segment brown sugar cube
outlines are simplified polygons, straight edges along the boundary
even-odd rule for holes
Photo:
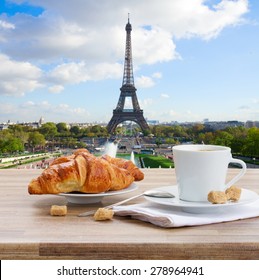
[[[112,220],[114,213],[112,209],[100,208],[95,212],[94,217],[94,219],[97,221]]]
[[[227,202],[227,197],[225,193],[226,192],[218,191],[211,191],[208,195],[208,201],[214,204],[223,204]]]
[[[227,199],[235,202],[239,200],[241,195],[241,188],[235,187],[236,186],[233,186],[229,187],[227,190],[226,188],[225,194],[226,192]]]
[[[65,216],[67,213],[67,206],[64,206],[52,205],[50,211],[50,215],[55,216]]]

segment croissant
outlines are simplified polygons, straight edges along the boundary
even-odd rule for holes
[[[55,159],[49,167],[43,171],[41,175],[37,178],[32,180],[29,184],[28,191],[31,194],[54,194],[72,192],[93,193],[97,193],[109,191],[120,190],[128,187],[135,179],[134,174],[137,173],[137,169],[134,169],[131,164],[129,170],[127,169],[127,165],[118,161],[114,161],[108,157],[96,157],[88,152],[86,149],[80,149],[75,151],[75,153],[67,157],[62,157]]]
[[[114,158],[107,155],[101,156],[110,163],[114,164],[119,167],[125,169],[126,169],[131,173],[134,178],[135,181],[140,181],[144,179],[144,175],[143,173],[132,161],[123,159],[124,158]]]

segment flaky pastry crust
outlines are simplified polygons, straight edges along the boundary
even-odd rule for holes
[[[113,160],[108,157],[96,157],[90,153],[85,149],[78,149],[73,155],[66,157],[62,157],[55,159],[49,167],[43,171],[41,175],[37,178],[32,180],[29,184],[28,191],[31,194],[53,194],[73,192],[92,193],[100,193],[102,192],[120,190],[126,188],[134,181],[143,179],[142,173],[131,161],[128,165],[124,162]]]

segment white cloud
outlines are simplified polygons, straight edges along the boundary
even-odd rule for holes
[[[154,26],[151,30],[147,30],[143,28],[139,28],[134,31],[132,47],[133,49],[134,60],[138,64],[153,64],[159,62],[169,61],[175,59],[179,57],[178,53],[176,51],[176,47],[172,39],[172,34],[166,30],[159,28],[161,27]]]
[[[76,84],[77,83],[88,80],[88,78],[87,74],[85,70],[85,63],[83,62],[77,63],[71,62],[73,63],[68,63],[59,65],[53,70],[50,72],[49,76],[50,80],[56,81],[57,82],[66,84],[72,82]]]
[[[42,86],[40,82],[42,71],[37,67],[28,62],[22,62],[11,60],[7,55],[0,54],[0,95],[8,95],[21,96],[28,92],[32,91]]]
[[[162,77],[162,73],[158,72],[156,72],[149,76],[151,77],[142,75],[138,77],[136,77],[135,82],[137,88],[149,88],[155,86],[156,82],[157,79],[161,79]]]
[[[0,20],[0,29],[15,29],[15,25],[3,20]]]
[[[162,73],[160,72],[156,72],[152,74],[153,79],[154,78],[161,79],[162,77]]]
[[[77,107],[72,107],[68,104],[63,103],[56,105],[51,105],[48,109],[49,113],[57,119],[62,119],[67,120],[76,119],[79,117],[88,117],[89,115],[85,108]]]
[[[21,105],[21,107],[26,107],[24,108],[29,107],[34,107],[35,106],[35,102],[31,101],[27,101],[27,102]]]
[[[153,99],[151,98],[146,98],[148,99],[139,100],[140,105],[141,109],[145,109],[152,105],[153,103]]]
[[[123,56],[125,35],[124,27],[127,15],[130,10],[133,30],[132,41],[134,48],[133,52],[136,63],[152,64],[161,61],[168,61],[178,57],[173,37],[181,38],[195,36],[208,39],[216,36],[226,26],[239,24],[242,20],[242,16],[248,11],[248,0],[223,0],[210,9],[204,0],[163,0],[163,4],[156,0],[150,0],[148,5],[143,1],[133,0],[125,5],[124,1],[112,0],[97,1],[93,0],[81,1],[83,0],[71,1],[31,0],[26,2],[41,6],[47,10],[41,16],[37,18],[19,14],[13,16],[8,25],[17,27],[4,35],[9,40],[3,48],[5,52],[18,58],[57,59],[66,57],[72,59],[102,61],[120,60]],[[15,43],[21,43],[19,49]]]
[[[64,90],[64,86],[60,85],[55,85],[53,86],[52,86],[48,88],[49,90],[49,92],[54,93],[59,93],[63,91]]]
[[[157,25],[171,33],[174,37],[180,38],[199,37],[205,39],[209,39],[217,36],[222,29],[228,26],[234,26],[242,22],[242,16],[248,12],[248,0],[238,0],[234,1],[230,0],[221,0],[218,5],[214,5],[212,8],[205,4],[208,1],[200,0],[193,1],[188,0],[164,1],[162,6],[155,5],[156,0],[153,0],[149,11],[146,15],[143,20],[149,20],[149,25],[153,18],[153,20]]]
[[[111,79],[114,78],[121,78],[123,71],[123,65],[118,63],[99,63],[94,66],[89,66],[89,69],[87,69],[88,74],[90,79],[93,80]]]
[[[53,93],[57,93],[61,92],[66,84],[76,84],[87,81],[92,80],[100,80],[104,79],[117,78],[121,77],[123,69],[123,65],[116,63],[101,63],[93,65],[88,65],[83,61],[77,63],[73,62],[69,63],[66,63],[59,65],[47,74],[45,78],[45,83],[55,84],[49,87],[49,91]]]
[[[141,76],[136,78],[135,83],[137,88],[147,88],[152,87],[156,84],[155,83],[152,78],[151,78],[147,76],[142,76],[144,75]]]
[[[13,122],[19,121],[13,118],[15,116],[14,112],[19,112],[19,116],[20,116],[19,120],[27,121],[38,120],[41,114],[52,121],[56,120],[57,121],[78,121],[81,119],[86,119],[89,117],[89,113],[85,108],[79,107],[74,107],[68,104],[63,103],[57,104],[52,104],[48,101],[44,101],[36,102],[30,100],[20,104],[0,103],[0,108],[2,121],[10,120]]]
[[[125,43],[125,32],[124,28],[129,11],[131,15],[133,56],[134,66],[138,67],[143,64],[154,64],[181,58],[176,49],[175,38],[184,38],[197,37],[208,40],[217,36],[225,27],[232,26],[242,23],[243,17],[248,10],[248,0],[222,0],[213,7],[206,6],[207,0],[163,0],[163,4],[156,0],[149,0],[147,6],[146,1],[133,0],[127,3],[117,0],[105,0],[101,1],[91,0],[60,1],[44,0],[30,0],[25,3],[43,7],[45,10],[38,18],[20,13],[6,19],[7,15],[0,15],[1,43],[1,51],[6,55],[1,55],[1,59],[13,69],[16,75],[9,75],[7,80],[1,79],[0,86],[0,94],[21,95],[34,90],[41,86],[44,78],[44,85],[48,87],[50,92],[56,93],[62,91],[66,84],[75,84],[91,80],[116,79],[121,77]],[[154,73],[152,77],[143,76],[136,79],[139,87],[151,87],[155,83],[152,78],[160,78],[158,73]],[[4,66],[0,64],[0,71],[7,73]],[[20,4],[24,1],[14,0],[12,1]]]
[[[167,95],[169,94],[163,93],[159,96],[161,96],[161,98],[169,98],[171,96]]]

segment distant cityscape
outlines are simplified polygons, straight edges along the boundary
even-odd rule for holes
[[[227,127],[238,127],[240,126],[248,128],[255,127],[259,128],[259,121],[255,121],[249,120],[245,122],[237,121],[238,120],[222,121],[209,121],[209,119],[204,119],[203,121],[199,122],[179,122],[175,121],[167,122],[161,122],[158,120],[146,120],[148,124],[149,125],[154,126],[158,125],[173,126],[179,125],[180,126],[190,127],[196,124],[202,124],[206,127],[212,130],[221,130],[226,128]],[[23,122],[17,121],[16,123],[9,120],[6,122],[0,123],[0,131],[6,129],[11,125],[17,125],[28,126],[36,129],[41,127],[45,122],[43,117],[42,117],[38,120],[40,121],[27,122]],[[80,128],[84,128],[96,125],[98,125],[102,127],[106,127],[108,123],[102,122],[87,122],[83,123],[66,123],[68,128],[70,128],[73,126],[77,126]]]

